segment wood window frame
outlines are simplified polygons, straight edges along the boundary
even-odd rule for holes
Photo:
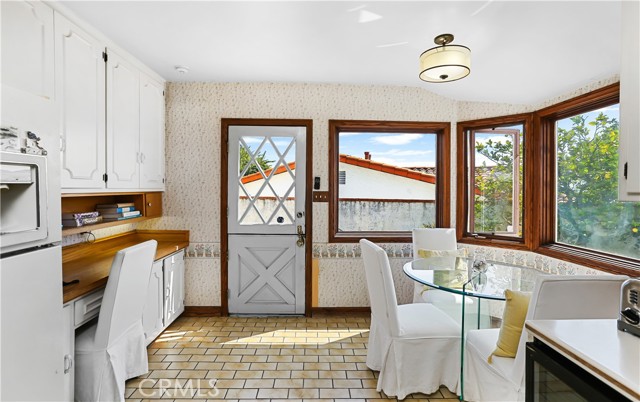
[[[640,260],[555,242],[557,220],[555,200],[556,196],[556,137],[555,126],[557,121],[565,118],[603,108],[620,102],[620,83],[616,83],[537,111],[535,115],[535,128],[540,140],[540,159],[541,166],[539,182],[540,183],[539,202],[540,223],[539,242],[535,250],[538,253],[570,262],[605,271],[633,276],[638,276],[640,271]]]
[[[450,182],[451,169],[450,142],[451,122],[418,122],[396,121],[350,120],[329,120],[329,222],[328,226],[330,243],[353,243],[365,238],[375,242],[398,242],[409,243],[413,241],[410,231],[366,231],[338,232],[338,221],[339,217],[338,204],[339,132],[345,132],[416,133],[431,133],[436,134],[436,170],[437,174],[436,187],[436,227],[450,227],[450,195],[451,191]]]
[[[463,243],[496,247],[501,247],[529,250],[533,247],[533,235],[535,218],[533,190],[535,166],[535,158],[536,142],[533,133],[534,123],[534,117],[532,113],[525,113],[512,115],[458,122],[457,127],[457,192],[458,198],[456,208],[456,228],[458,241]],[[468,168],[470,161],[469,142],[465,133],[469,130],[476,131],[522,124],[525,138],[524,155],[523,192],[522,237],[516,237],[496,234],[479,236],[467,231],[469,219],[468,213],[469,209],[469,173]]]

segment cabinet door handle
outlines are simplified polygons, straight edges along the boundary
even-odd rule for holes
[[[73,366],[73,361],[72,357],[68,354],[64,356],[64,374],[68,374]]]
[[[66,140],[63,135],[64,134],[61,134],[60,139],[60,150],[61,152],[65,152],[66,148]]]
[[[144,153],[140,153],[140,162],[143,163],[145,162],[146,158],[146,157]]]

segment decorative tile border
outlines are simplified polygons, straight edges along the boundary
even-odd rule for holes
[[[196,243],[190,243],[186,251],[186,258],[221,258],[220,243],[208,242],[198,242]]]
[[[469,250],[469,255],[475,258],[509,263],[533,268],[545,273],[565,275],[588,274],[598,275],[604,272],[531,252],[499,248],[469,245],[459,245]],[[359,243],[314,243],[312,247],[312,257],[318,259],[361,259],[361,251]],[[221,258],[220,243],[212,242],[196,242],[189,244],[186,254],[186,258]],[[412,243],[385,243],[380,245],[386,252],[389,258],[413,259]]]

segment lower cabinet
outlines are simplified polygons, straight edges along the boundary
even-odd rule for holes
[[[164,321],[165,327],[175,320],[184,310],[184,250],[164,259],[164,264],[163,268],[164,278],[165,297],[164,302]]]
[[[164,315],[163,302],[164,304],[163,260],[159,260],[153,263],[147,294],[147,297],[143,314],[143,326],[147,344],[153,341],[160,333],[163,329]]]
[[[63,344],[64,374],[63,379],[64,383],[63,400],[72,402],[74,399],[74,383],[75,361],[74,357],[75,347],[74,303],[70,303],[63,306],[63,329],[64,333]]]
[[[143,316],[143,326],[147,345],[149,344],[184,311],[184,252],[183,250],[155,262],[152,269]]]

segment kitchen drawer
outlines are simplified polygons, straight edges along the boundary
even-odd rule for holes
[[[100,310],[104,293],[104,288],[75,301],[74,306],[74,324],[76,328],[98,315]]]

